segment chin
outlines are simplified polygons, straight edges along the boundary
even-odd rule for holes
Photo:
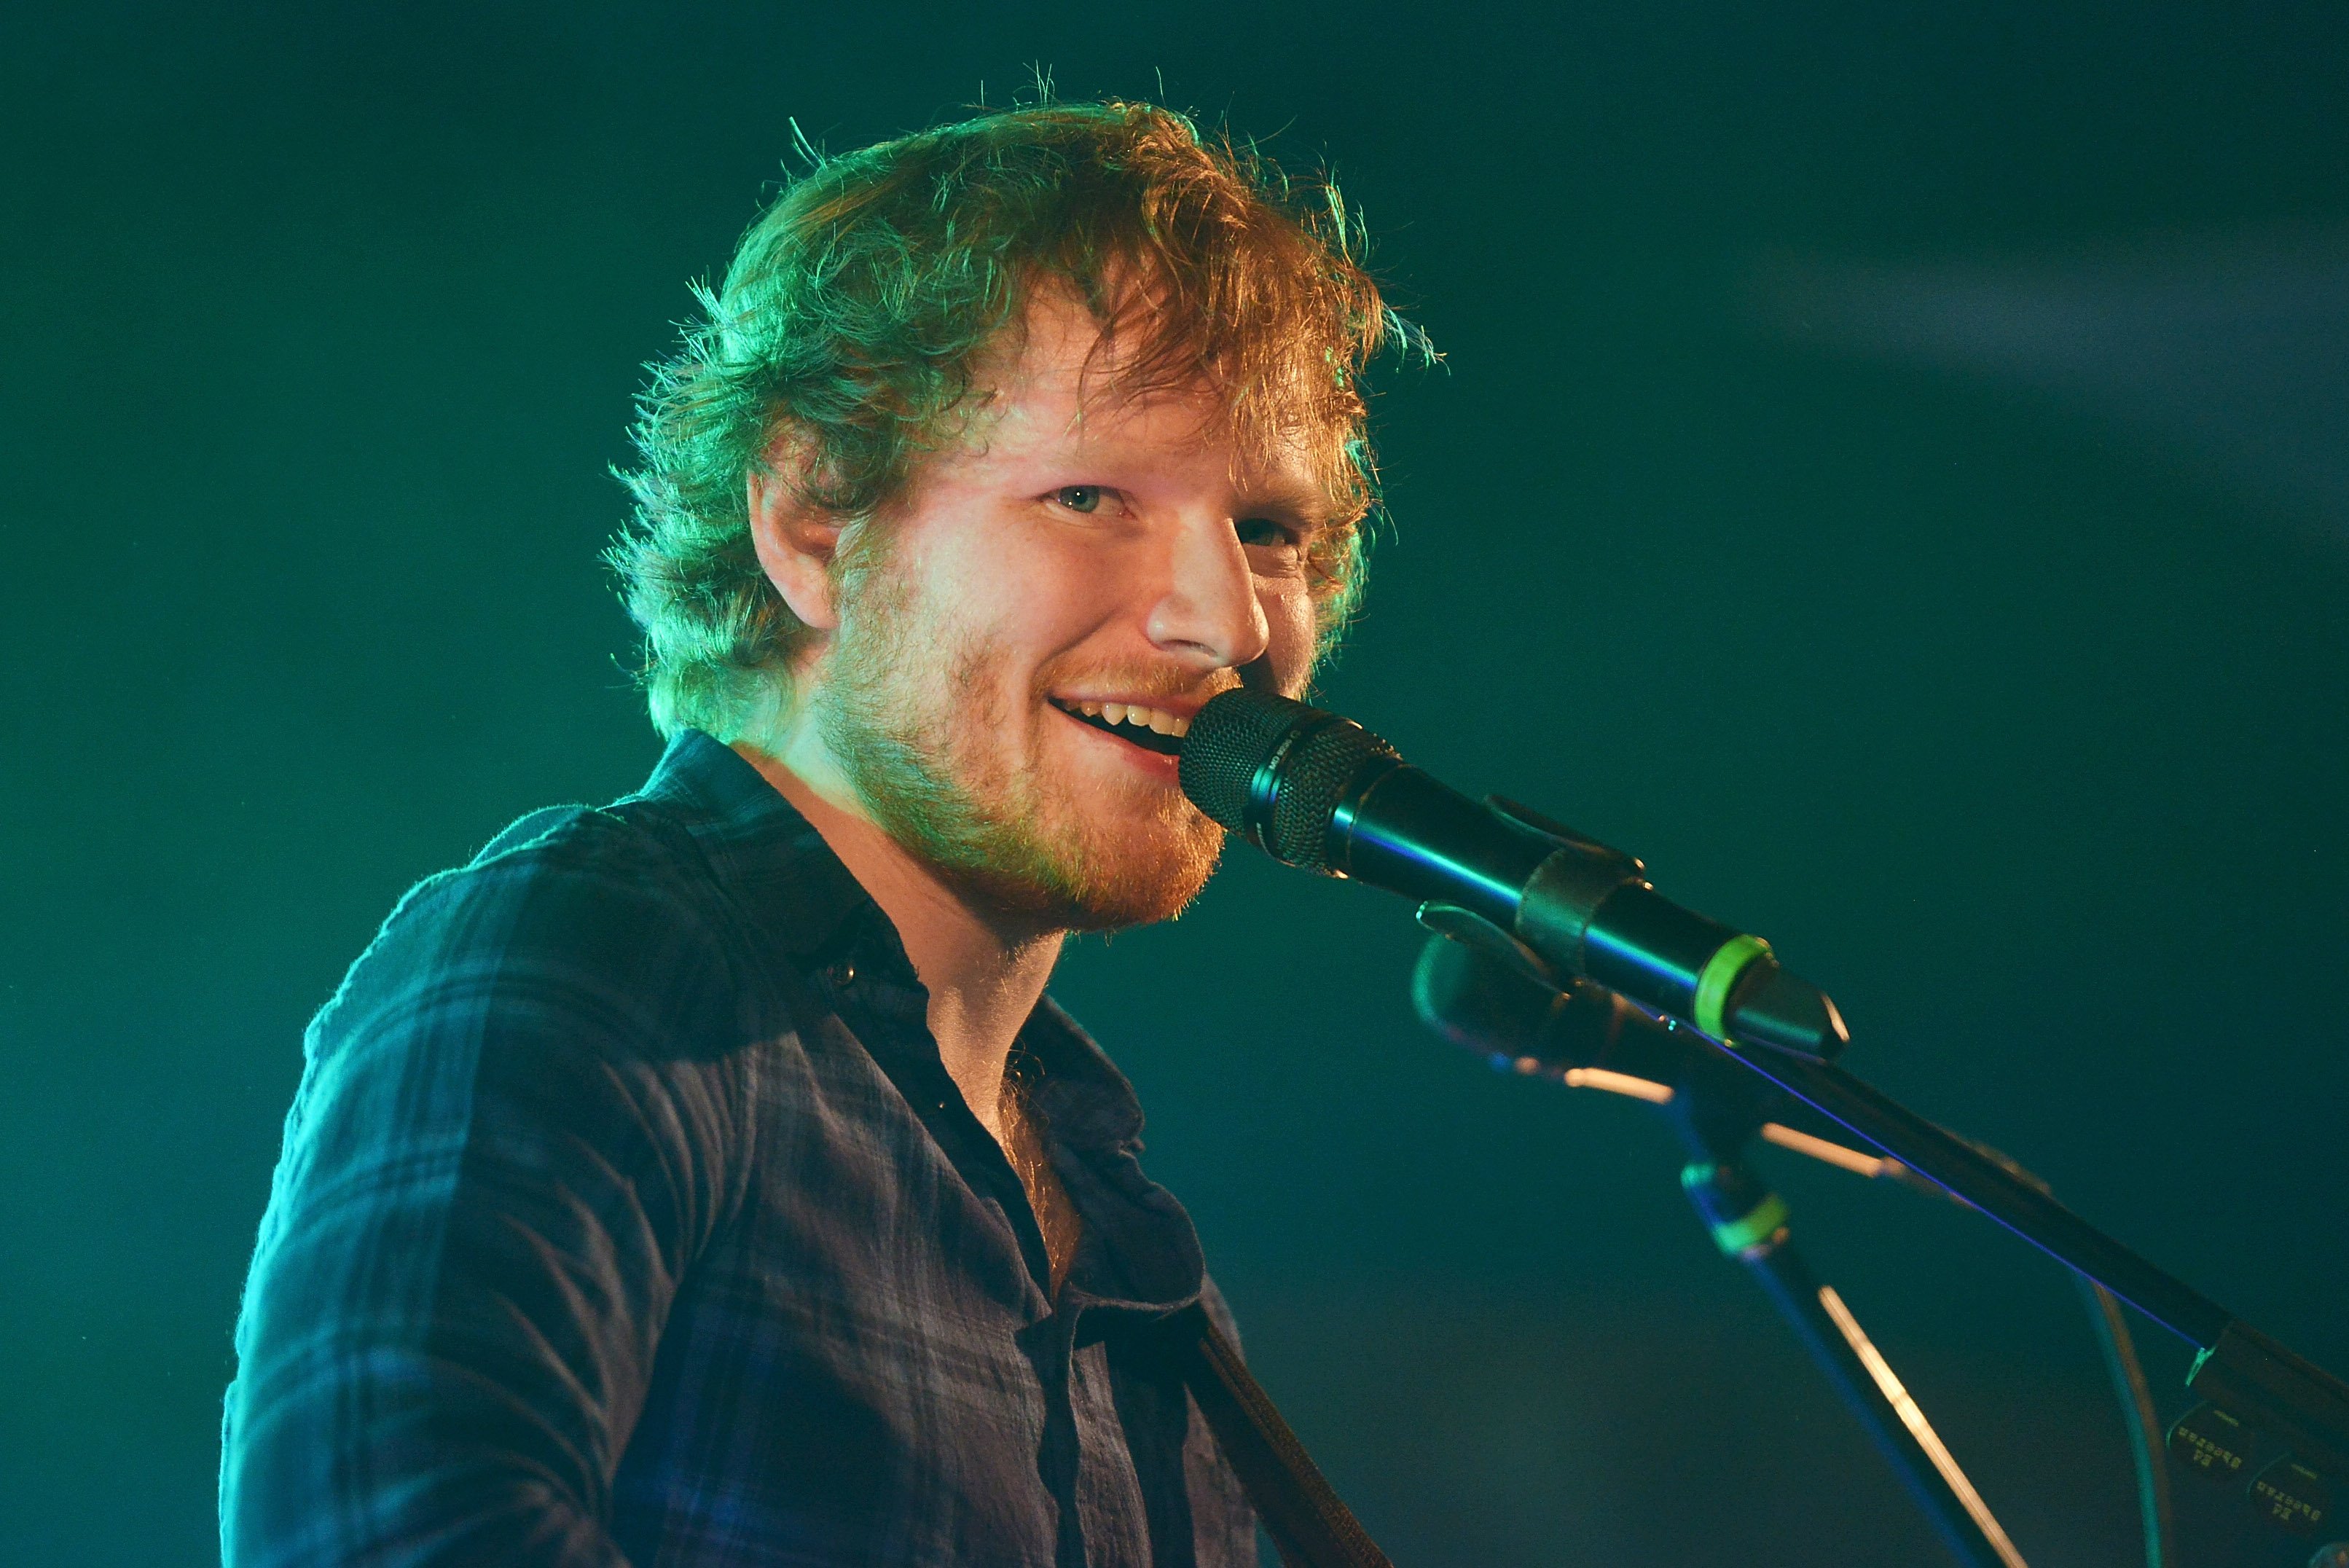
[[[1204,868],[1180,877],[1164,878],[1152,882],[1135,881],[1110,888],[1096,889],[1080,905],[1071,905],[1064,929],[1088,932],[1115,930],[1175,919],[1200,893],[1215,866],[1211,858]]]
[[[1098,841],[1071,855],[1040,856],[1016,871],[1008,867],[965,867],[957,878],[977,899],[1043,929],[1097,932],[1152,924],[1175,918],[1198,896],[1220,858],[1224,831],[1202,817],[1193,824],[1169,825],[1138,842],[1123,836],[1104,846]]]
[[[1089,878],[1078,919],[1071,922],[1070,929],[1099,931],[1154,923],[1177,918],[1200,893],[1220,859],[1225,830],[1192,811],[1189,822],[1168,825],[1162,840],[1142,848],[1122,844],[1095,866],[1104,874]]]

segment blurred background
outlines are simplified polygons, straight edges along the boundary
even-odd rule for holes
[[[1004,101],[1046,67],[1061,95],[1159,98],[1340,176],[1375,234],[1377,270],[1448,358],[1376,383],[1391,504],[1366,614],[1324,694],[1464,788],[1514,794],[1644,857],[1668,894],[1770,938],[1845,1004],[1862,1075],[2035,1168],[2080,1211],[2305,1355],[2349,1373],[2344,784],[2349,737],[2349,14],[2337,5],[1672,4],[1634,7],[471,5],[16,6],[0,15],[0,1562],[114,1566],[214,1562],[212,1481],[236,1297],[298,1068],[301,1030],[402,889],[533,806],[626,793],[658,753],[624,671],[633,639],[595,556],[618,522],[630,398],[784,168],[790,119],[839,150]],[[1497,1076],[1413,1022],[1407,907],[1240,854],[1180,924],[1081,945],[1057,986],[1135,1077],[1151,1114],[1151,1167],[1194,1210],[1265,1382],[1399,1564],[1899,1564],[1940,1560],[1887,1469],[1680,1197],[1674,1142],[1641,1106]],[[2033,1565],[2140,1562],[2122,1431],[2079,1303],[2058,1269],[1971,1216],[1784,1156],[1768,1158],[1812,1258],[1871,1329]],[[2298,1563],[2307,1553],[2181,1481],[2192,1563]],[[2165,1417],[2182,1408],[2183,1345],[2141,1331]]]

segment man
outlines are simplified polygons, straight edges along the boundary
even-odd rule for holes
[[[230,1564],[1220,1564],[1255,1562],[1252,1514],[1179,1378],[1147,1351],[1149,1325],[1213,1295],[1187,1217],[1135,1161],[1140,1115],[1125,1081],[1042,991],[1064,935],[1171,918],[1209,875],[1220,836],[1180,794],[1173,753],[1199,705],[1243,679],[1296,693],[1354,592],[1369,483],[1356,378],[1386,323],[1333,202],[1318,213],[1164,110],[1114,103],[1000,113],[823,163],[753,224],[700,327],[645,402],[636,525],[614,554],[648,643],[647,688],[669,750],[645,790],[608,808],[540,812],[407,897],[317,1020],[246,1295],[224,1427],[223,1540]]]

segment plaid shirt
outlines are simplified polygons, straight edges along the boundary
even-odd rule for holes
[[[241,1368],[225,1401],[222,1500],[224,1555],[231,1568],[462,1564],[510,1568],[876,1564],[1253,1565],[1254,1516],[1183,1387],[1140,1349],[1133,1329],[1202,1297],[1222,1317],[1188,1216],[1136,1163],[1141,1112],[1123,1076],[1049,999],[1024,1025],[1053,1162],[1083,1221],[1078,1255],[1056,1298],[1039,1229],[1016,1175],[947,1077],[926,1023],[926,1000],[890,923],[811,827],[747,763],[704,734],[682,734],[643,791],[605,809],[556,808],[517,822],[471,864],[411,890],[314,1024],[236,1333]]]

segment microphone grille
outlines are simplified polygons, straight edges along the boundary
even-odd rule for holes
[[[1386,742],[1349,720],[1328,714],[1329,722],[1299,738],[1278,772],[1268,848],[1281,861],[1311,870],[1328,870],[1328,833],[1340,802],[1364,765],[1374,759],[1398,755]]]
[[[1316,871],[1328,869],[1327,836],[1330,822],[1347,787],[1367,762],[1397,755],[1384,741],[1340,716],[1279,696],[1242,688],[1221,694],[1201,709],[1186,735],[1179,761],[1181,786],[1201,811],[1228,829],[1251,838],[1284,863]],[[1253,823],[1250,819],[1250,796],[1259,770],[1278,756],[1268,813],[1259,802]]]
[[[1290,732],[1318,713],[1302,702],[1242,687],[1229,690],[1210,700],[1195,715],[1183,741],[1178,761],[1180,784],[1187,797],[1209,818],[1234,833],[1246,833],[1245,815],[1250,785],[1257,767],[1273,754]]]

